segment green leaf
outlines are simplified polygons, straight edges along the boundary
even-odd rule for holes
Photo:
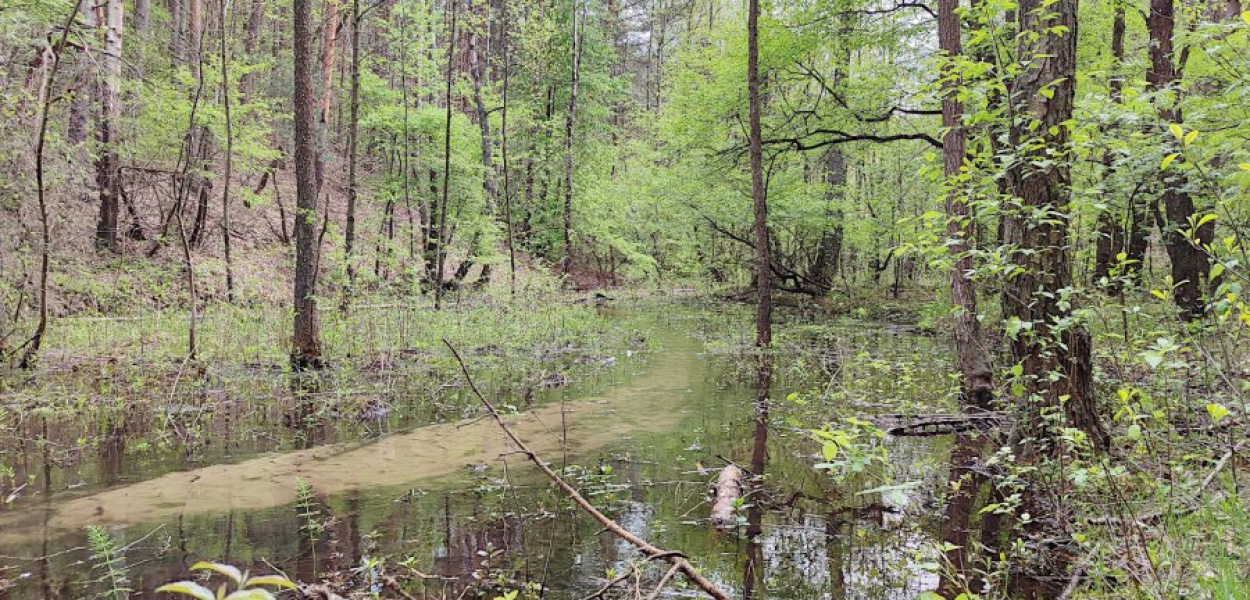
[[[1184,134],[1184,130],[1177,124],[1169,124],[1169,130],[1175,138],[1179,141],[1183,138]]]
[[[1184,138],[1183,143],[1185,146],[1189,146],[1196,138],[1199,132],[1195,130],[1186,134]]]
[[[1166,170],[1171,163],[1179,156],[1179,153],[1173,153],[1168,155],[1162,160],[1160,168],[1162,170]]]
[[[982,508],[977,514],[984,514],[996,511],[1002,506],[1002,504],[996,503],[991,503]]]
[[[211,590],[197,583],[189,581],[183,581],[165,585],[156,589],[156,592],[164,592],[177,593],[191,596],[199,600],[216,600],[215,596]]]
[[[1209,403],[1206,407],[1208,413],[1214,422],[1218,424],[1223,419],[1231,412],[1228,409],[1222,405],[1215,403]]]
[[[269,585],[289,589],[294,589],[298,588],[295,584],[285,577],[274,575],[250,577],[244,584],[245,587],[251,587]]]
[[[275,596],[270,592],[262,588],[250,588],[236,591],[225,597],[225,600],[276,600]]]
[[[192,566],[190,570],[207,570],[219,573],[233,580],[236,584],[241,586],[243,582],[243,574],[239,569],[233,566],[219,563],[213,563],[202,561]]]
[[[1126,433],[1127,437],[1131,440],[1139,440],[1142,436],[1142,432],[1141,428],[1139,424],[1134,423],[1128,427]]]

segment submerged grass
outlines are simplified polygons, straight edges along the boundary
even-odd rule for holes
[[[397,301],[387,298],[363,299],[345,312],[324,305],[319,315],[324,352],[331,361],[372,359],[407,352],[435,351],[443,337],[470,348],[493,344],[501,351],[531,349],[557,343],[596,338],[609,326],[591,305],[576,303],[576,298],[552,293],[535,293],[515,299],[493,295],[479,296],[437,311],[421,297]],[[189,319],[185,311],[159,311],[141,316],[64,318],[52,320],[44,362],[93,358],[162,361],[178,359],[186,355]],[[291,312],[283,307],[263,306],[243,307],[217,303],[202,310],[197,328],[198,354],[203,362],[280,364],[288,359]]]
[[[513,406],[541,401],[540,392],[586,379],[648,349],[648,325],[635,314],[610,315],[611,310],[551,289],[511,298],[504,294],[482,294],[435,311],[420,300],[398,303],[360,301],[346,314],[331,309],[322,313],[323,338],[331,368],[312,375],[290,373],[286,364],[288,315],[279,308],[206,307],[201,323],[199,361],[185,362],[186,321],[176,312],[120,319],[55,319],[46,355],[35,373],[12,373],[0,382],[0,497],[17,504],[60,490],[115,484],[209,463],[238,461],[258,453],[304,449],[318,445],[376,438],[387,432],[473,416],[476,405],[464,398],[455,367],[440,343],[447,338],[474,364],[488,390]]]

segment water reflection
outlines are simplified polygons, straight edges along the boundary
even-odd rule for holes
[[[763,490],[768,457],[768,442],[770,403],[769,396],[771,390],[773,375],[772,357],[770,351],[766,350],[759,355],[755,383],[755,413],[750,466],[750,485],[747,499],[746,556],[743,579],[743,600],[751,600],[761,579],[761,539],[763,520]]]
[[[363,445],[338,443],[342,424],[327,423],[325,404],[343,382],[322,380],[292,385],[284,378],[272,393],[282,401],[267,416],[297,450],[222,463],[202,453],[211,464],[135,482],[121,472],[113,476],[122,486],[65,493],[63,477],[42,477],[44,504],[0,514],[0,555],[52,558],[0,571],[0,577],[30,572],[11,593],[14,599],[78,597],[92,575],[86,550],[55,554],[86,545],[82,525],[101,522],[131,541],[164,527],[129,551],[133,588],[146,591],[184,574],[199,559],[227,560],[243,568],[270,572],[269,562],[305,580],[357,568],[366,556],[405,558],[434,578],[424,584],[427,594],[453,596],[480,576],[500,577],[510,586],[543,581],[549,600],[579,600],[602,585],[609,568],[618,573],[639,559],[636,552],[573,511],[515,455],[499,457],[508,448],[492,423],[469,420],[415,429]],[[901,441],[888,442],[903,477],[927,482],[907,496],[903,516],[883,518],[881,512],[841,509],[880,502],[837,487],[818,471],[786,418],[787,404],[770,402],[770,393],[804,389],[792,361],[752,363],[755,372],[740,378],[737,364],[707,358],[679,312],[664,322],[663,351],[623,383],[600,394],[581,393],[568,399],[570,464],[613,466],[602,494],[587,481],[592,498],[627,529],[663,547],[684,550],[712,580],[738,598],[908,600],[937,583],[920,565],[932,561],[930,524],[915,514],[932,509],[930,488],[945,485],[945,470],[933,468],[932,459],[944,460],[944,447]],[[697,469],[718,464],[717,455],[733,456],[753,474],[743,530],[726,535],[714,533],[707,523],[706,476]],[[532,413],[516,417],[515,428],[541,455],[559,461],[562,413],[556,406],[539,402]],[[839,339],[839,373],[878,369],[857,356],[855,346],[925,348],[932,340],[891,332],[892,346],[857,332]],[[315,540],[307,534],[294,489],[301,477],[315,489],[315,508],[327,526]],[[22,454],[32,471],[55,470],[57,445],[48,444],[43,458],[36,452]],[[815,499],[783,512],[774,509],[798,489]],[[217,419],[243,406],[242,400],[217,403]],[[225,431],[244,431],[243,421],[225,420]],[[276,440],[242,441],[237,452]],[[132,462],[126,468],[147,474],[144,462]]]

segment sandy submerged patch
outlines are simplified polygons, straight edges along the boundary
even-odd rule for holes
[[[178,516],[260,510],[296,502],[297,481],[306,481],[317,494],[455,481],[467,477],[467,466],[497,461],[499,456],[513,450],[496,424],[487,418],[426,426],[366,444],[341,444],[263,456],[237,463],[213,465],[193,470],[171,473],[153,479],[0,516],[0,546],[11,546],[78,530],[89,525],[123,526],[172,520]],[[630,383],[573,402],[548,404],[509,418],[514,429],[536,452],[549,458],[560,454],[562,428],[567,428],[569,452],[584,453],[613,444],[635,434],[668,430],[680,423],[699,365],[694,352],[674,349],[652,364]]]

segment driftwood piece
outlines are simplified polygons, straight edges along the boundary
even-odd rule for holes
[[[715,495],[711,511],[711,519],[713,526],[719,530],[724,530],[734,527],[737,523],[736,511],[738,502],[742,496],[743,487],[742,483],[743,471],[735,465],[730,464],[720,472],[715,487]]]
[[[921,437],[958,434],[976,430],[988,430],[1003,427],[1010,422],[1005,414],[994,412],[971,414],[956,413],[950,414],[906,415],[883,415],[875,419],[877,425],[891,435],[898,437]]]
[[[634,546],[649,559],[665,560],[682,573],[696,586],[708,595],[717,600],[730,600],[730,596],[696,570],[683,553],[661,549],[625,529],[600,511],[559,475],[521,440],[504,421],[492,404],[476,386],[461,355],[450,342],[444,339],[444,343],[455,357],[470,388],[511,442],[545,475],[563,491],[584,511],[594,518],[609,532]]]

